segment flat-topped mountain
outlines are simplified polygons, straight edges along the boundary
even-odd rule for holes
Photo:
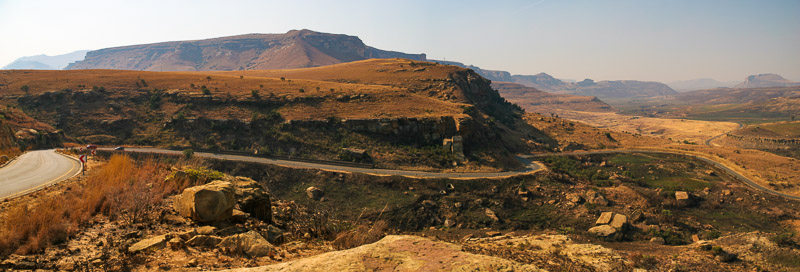
[[[88,52],[85,59],[71,65],[66,69],[113,69],[159,71],[185,71],[281,69],[313,67],[376,58],[403,58],[415,60],[426,60],[425,54],[409,54],[382,50],[367,46],[356,36],[323,33],[306,30],[293,30],[283,34],[250,34],[193,41],[178,41],[108,48]]]
[[[746,78],[745,81],[735,86],[734,88],[751,88],[774,87],[783,87],[796,85],[800,85],[800,82],[796,82],[788,80],[779,75],[775,74],[761,74],[757,75],[751,75]]]

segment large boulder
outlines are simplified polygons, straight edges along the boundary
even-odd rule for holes
[[[589,233],[600,237],[608,237],[616,233],[617,229],[614,228],[609,225],[602,225],[594,227],[593,227],[588,230]]]
[[[603,225],[610,224],[613,218],[613,212],[603,212],[597,220],[595,224],[596,225]]]
[[[265,238],[255,231],[250,231],[248,232],[234,235],[224,238],[217,246],[229,253],[236,254],[244,254],[251,257],[260,257],[269,255],[271,252],[275,250],[273,245],[268,242]]]
[[[234,188],[231,183],[222,181],[214,181],[210,183],[185,189],[182,194],[177,197],[174,204],[175,209],[182,215],[186,217],[198,222],[210,222],[226,220],[231,217],[235,203]]]
[[[243,177],[236,177],[233,182],[235,189],[236,200],[241,210],[242,211],[248,213],[252,216],[261,220],[267,223],[271,222],[272,216],[271,202],[270,195],[261,184],[249,178]]]
[[[618,230],[622,230],[624,229],[628,222],[627,220],[627,216],[620,214],[615,214],[612,220],[609,225],[614,228]]]

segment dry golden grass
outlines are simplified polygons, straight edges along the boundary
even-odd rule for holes
[[[636,117],[607,112],[587,112],[562,110],[558,112],[559,116],[567,119],[576,120],[601,128],[605,128],[616,131],[633,133],[673,140],[674,141],[687,141],[700,144],[713,137],[734,130],[738,128],[738,124],[730,122],[722,122],[691,120],[658,118],[642,117]]]
[[[20,203],[3,214],[0,223],[0,256],[12,253],[26,254],[39,251],[50,245],[60,243],[77,232],[80,225],[99,213],[114,218],[122,218],[131,223],[139,222],[146,218],[150,209],[166,195],[182,189],[187,184],[172,184],[164,180],[170,168],[153,160],[148,160],[138,163],[125,155],[114,155],[100,168],[90,173],[80,186],[59,194],[45,196],[34,203]]]
[[[444,84],[457,67],[402,60],[369,60],[358,62],[303,69],[214,72],[157,72],[114,70],[82,70],[48,71],[20,70],[0,71],[0,81],[8,82],[7,86],[0,89],[0,96],[24,96],[21,86],[28,86],[30,95],[65,89],[76,91],[89,90],[97,86],[121,96],[129,94],[139,89],[144,90],[158,89],[190,96],[204,96],[203,86],[211,96],[224,99],[254,100],[253,92],[257,91],[258,99],[286,101],[311,99],[320,102],[308,103],[288,103],[280,110],[286,120],[299,119],[321,119],[332,116],[343,118],[361,118],[465,116],[463,100],[453,99],[446,101],[439,99],[444,94],[459,97],[463,96],[450,85]],[[247,114],[223,111],[219,113],[200,111],[197,117],[226,118],[232,117],[247,119]],[[114,121],[119,117],[97,109],[94,117]],[[170,114],[178,110],[169,103],[164,103],[164,111]],[[432,82],[441,84],[435,89],[430,89]]]

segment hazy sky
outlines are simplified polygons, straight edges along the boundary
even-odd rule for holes
[[[206,1],[146,0],[128,1],[0,0],[0,67],[19,57],[42,54],[55,55],[79,50],[176,40],[199,39],[249,33],[283,33],[294,28],[359,36],[366,44],[382,49],[427,54],[429,58],[458,61],[488,69],[506,70],[516,74],[535,74],[541,72],[568,79],[627,79],[668,81],[709,77],[719,80],[743,80],[746,75],[761,73],[778,73],[789,79],[800,80],[800,0],[771,1],[693,0],[646,1],[642,0],[618,1],[571,1],[559,0],[507,1],[295,1]]]

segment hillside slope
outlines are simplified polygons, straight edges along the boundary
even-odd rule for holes
[[[560,110],[571,110],[593,112],[610,112],[614,110],[609,105],[595,97],[587,96],[580,96],[564,94],[555,94],[541,91],[535,88],[525,86],[520,84],[504,82],[492,82],[492,86],[500,92],[500,94],[511,102],[519,105],[528,112],[549,113],[553,113],[557,114]]]
[[[306,69],[199,72],[157,72],[110,70],[40,71],[7,71],[0,74],[0,79],[9,83],[3,91],[2,103],[21,107],[27,114],[52,126],[81,141],[102,144],[130,144],[169,147],[237,150],[322,159],[354,159],[374,162],[383,167],[453,168],[457,166],[476,170],[482,167],[506,168],[520,165],[513,154],[533,149],[550,150],[548,138],[522,120],[522,110],[505,100],[490,86],[490,82],[472,71],[458,67],[398,59],[373,59]],[[463,136],[463,144],[453,149],[442,148],[443,140]],[[342,148],[366,149],[367,158],[350,158]],[[27,94],[20,90],[21,86],[30,86]],[[533,136],[541,141],[530,141]]]
[[[308,30],[293,30],[283,34],[251,34],[192,41],[179,41],[109,48],[89,52],[84,60],[71,65],[66,69],[113,69],[159,71],[190,71],[276,69],[313,67],[374,58],[404,58],[425,61],[425,54],[408,54],[381,50],[367,46],[357,37],[316,32]]]
[[[82,60],[90,50],[81,50],[70,53],[52,56],[42,55],[22,57],[3,67],[2,69],[25,69],[48,70],[53,70],[64,69],[71,63]]]

